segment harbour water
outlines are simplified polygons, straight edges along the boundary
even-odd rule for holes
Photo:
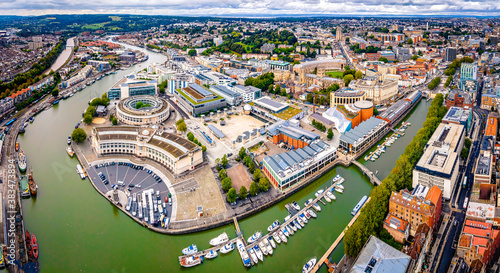
[[[25,134],[19,137],[19,142],[27,155],[28,163],[33,169],[35,179],[39,186],[37,198],[23,200],[23,211],[26,229],[36,234],[40,250],[40,267],[43,272],[183,272],[188,270],[195,272],[242,272],[247,270],[255,272],[300,272],[303,265],[313,256],[321,257],[352,217],[350,212],[363,195],[368,195],[373,186],[354,165],[348,168],[338,167],[289,198],[262,212],[239,222],[246,239],[259,229],[265,233],[268,226],[276,219],[282,220],[288,214],[284,204],[296,200],[302,207],[307,198],[313,198],[317,189],[328,187],[337,172],[346,179],[344,194],[336,193],[337,200],[322,206],[322,211],[301,230],[289,239],[288,244],[280,244],[272,256],[267,256],[262,263],[249,269],[244,268],[237,250],[189,269],[180,268],[178,257],[184,247],[194,243],[201,249],[208,248],[210,239],[225,231],[231,238],[235,236],[234,226],[230,225],[209,231],[186,235],[172,236],[155,233],[142,227],[120,211],[96,192],[88,180],[81,180],[74,169],[79,161],[68,157],[65,150],[67,138],[81,118],[81,114],[90,98],[99,96],[121,77],[135,70],[143,69],[149,63],[166,61],[166,56],[148,51],[149,57],[147,62],[105,77],[66,100],[36,116],[35,122],[27,127]],[[409,119],[412,124],[403,138],[387,149],[381,160],[366,163],[373,171],[378,170],[381,179],[390,172],[395,161],[423,123],[430,102],[421,101]],[[331,256],[338,261],[343,254],[343,244]],[[327,272],[324,266],[321,272]]]

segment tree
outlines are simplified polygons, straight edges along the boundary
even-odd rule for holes
[[[226,169],[221,169],[219,172],[219,177],[221,180],[227,177],[227,173]]]
[[[268,88],[268,92],[270,93],[274,93],[274,85],[272,84],[270,84]]]
[[[225,177],[227,178],[222,179],[221,184],[222,188],[225,192],[229,191],[232,187],[232,182],[230,177]]]
[[[87,113],[84,115],[83,122],[86,124],[91,124],[93,120],[92,114],[91,116],[89,113]]]
[[[187,131],[187,125],[183,122],[177,125],[177,130],[181,132],[183,132]]]
[[[250,172],[253,173],[255,169],[255,164],[252,162],[250,162],[248,167]]]
[[[468,149],[467,147],[463,147],[462,151],[461,152],[461,158],[465,160],[467,158],[468,154]]]
[[[411,38],[409,38],[407,42],[407,44],[411,45],[412,43],[413,45],[413,39]]]
[[[344,81],[346,86],[350,85],[349,84],[354,78],[352,74],[347,74],[349,75],[344,76]]]
[[[380,57],[379,60],[380,61],[384,62],[385,63],[389,62],[388,61],[388,59],[384,57]]]
[[[176,121],[176,125],[178,125],[182,123],[185,123],[184,119],[178,119],[180,120]]]
[[[312,103],[313,101],[313,95],[310,93],[309,92],[306,96],[306,100],[307,102]]]
[[[207,147],[203,145],[202,145],[201,144],[203,154],[205,151],[206,153]]]
[[[196,56],[196,54],[197,54],[195,49],[192,49],[188,51],[188,55],[191,56]]]
[[[466,138],[464,142],[464,146],[468,148],[469,149],[471,147],[472,143],[472,141],[468,138]]]
[[[228,164],[228,160],[226,154],[224,154],[221,160],[221,166],[224,168],[226,168]]]
[[[410,58],[415,61],[417,60],[419,56],[418,55],[414,55]]]
[[[361,79],[363,77],[363,73],[360,71],[356,71],[354,76],[356,80],[357,79]]]
[[[237,195],[236,190],[233,188],[232,188],[228,191],[227,196],[227,201],[230,203],[234,203],[236,201]]]
[[[257,195],[259,191],[259,187],[257,183],[256,182],[252,182],[249,189],[249,193],[252,197],[253,196]]]
[[[254,181],[258,181],[259,180],[261,176],[261,172],[260,169],[256,169],[253,173],[253,179]]]
[[[241,147],[239,151],[239,158],[243,159],[244,157],[245,159],[246,153],[246,149],[243,147]]]
[[[239,199],[243,200],[244,199],[247,197],[248,193],[248,192],[245,186],[242,186],[239,191]]]
[[[378,109],[377,110],[374,106],[373,111],[373,115],[376,116],[379,114]]]
[[[51,93],[53,97],[57,97],[59,93],[59,89],[55,88],[54,88]]]
[[[93,106],[89,106],[86,110],[85,114],[91,114],[89,115],[94,116],[96,112],[96,108]]]
[[[327,138],[330,140],[333,138],[334,134],[331,128],[328,129]]]
[[[192,132],[188,132],[187,135],[188,140],[193,141],[194,139],[195,138],[193,133]]]
[[[87,137],[87,135],[85,131],[81,128],[77,128],[76,130],[75,128],[71,136],[71,138],[72,140],[78,143],[83,142]]]
[[[113,117],[112,122],[113,125],[117,125],[118,123],[118,121],[116,117]]]
[[[281,94],[281,86],[280,85],[276,85],[275,88],[275,94]]]
[[[269,180],[265,177],[261,177],[263,178],[260,178],[259,183],[259,189],[262,191],[268,191],[270,186]]]

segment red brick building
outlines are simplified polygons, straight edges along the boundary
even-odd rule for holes
[[[453,106],[460,107],[466,109],[472,109],[473,107],[473,101],[469,94],[459,89],[455,89],[451,91],[450,91],[446,100],[446,105],[448,109]]]

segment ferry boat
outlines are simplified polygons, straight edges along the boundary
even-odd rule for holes
[[[249,258],[248,252],[247,252],[242,240],[238,238],[236,244],[241,257],[243,263],[245,267],[250,267],[251,265],[250,256]]]
[[[67,147],[66,152],[67,150],[67,154],[71,157],[74,157],[74,152],[71,147]]]
[[[185,255],[190,255],[195,253],[198,252],[197,246],[194,244],[191,245],[183,249],[182,252]]]
[[[28,175],[28,180],[29,188],[31,196],[36,196],[38,187],[34,180],[33,176],[33,172],[31,168],[30,169]]]
[[[217,246],[225,243],[229,241],[229,237],[228,237],[227,233],[224,232],[218,236],[210,240],[210,245],[215,246]]]
[[[31,236],[32,253],[32,255],[33,259],[38,259],[39,252],[38,251],[37,238],[36,240],[35,234],[32,233]]]
[[[19,147],[20,147],[18,142],[16,142],[15,147],[15,151],[18,152],[19,151]]]
[[[311,259],[303,266],[302,273],[307,273],[311,272],[315,265],[317,261],[317,259],[318,258],[314,257]]]
[[[248,244],[251,244],[256,241],[262,237],[262,235],[260,231],[257,232],[250,237],[247,241]]]
[[[232,251],[235,247],[234,243],[229,243],[227,244],[223,247],[220,249],[220,251],[222,254],[226,254]]]
[[[362,197],[362,198],[355,207],[352,211],[351,214],[353,216],[355,216],[362,207],[368,198],[366,195]]]
[[[206,259],[213,259],[217,257],[218,256],[218,252],[216,250],[214,251],[215,250],[210,250],[205,256]]]
[[[280,223],[279,220],[276,220],[276,221],[272,223],[273,224],[269,226],[267,230],[269,231],[267,232],[271,232],[275,230],[279,227]]]
[[[25,198],[29,198],[30,197],[30,193],[28,184],[28,180],[26,175],[22,175],[21,177],[20,184],[20,193],[21,197]]]
[[[201,264],[203,261],[203,257],[201,256],[188,256],[190,257],[185,257],[181,258],[180,263],[181,266],[184,267],[192,267]]]
[[[80,164],[77,164],[76,169],[77,173],[80,175],[81,179],[85,179],[86,177],[86,175],[83,169]]]

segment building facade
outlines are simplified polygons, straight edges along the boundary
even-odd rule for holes
[[[207,112],[214,111],[221,109],[227,106],[226,99],[197,84],[191,84],[184,88],[176,89],[174,92],[174,97],[178,103],[186,109],[191,115],[196,116]]]
[[[130,125],[137,125],[141,126],[143,125],[158,124],[163,122],[169,118],[170,114],[170,107],[167,101],[161,98],[150,96],[133,96],[119,102],[116,108],[116,118],[122,123]],[[137,108],[140,103],[143,107]]]
[[[372,100],[374,104],[381,104],[389,101],[393,98],[398,94],[398,81],[390,79],[383,79],[376,77],[365,77],[365,78],[353,81],[348,86],[356,90],[363,91],[366,93],[366,99]]]
[[[145,95],[153,96],[157,94],[157,81],[153,80],[136,79],[135,75],[131,75],[124,77],[120,80],[114,85],[110,88],[107,94],[109,99],[112,100],[124,99],[132,96]]]

